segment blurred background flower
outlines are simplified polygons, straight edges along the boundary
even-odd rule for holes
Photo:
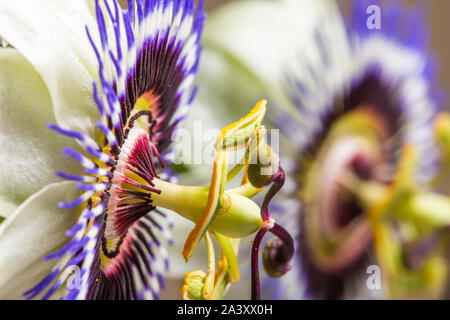
[[[344,26],[339,24],[330,26],[322,25],[318,27],[309,46],[317,48],[315,54],[299,58],[299,68],[288,73],[291,95],[302,119],[295,119],[289,114],[281,114],[276,121],[277,125],[286,135],[290,149],[297,149],[290,176],[296,185],[289,199],[298,199],[299,208],[295,208],[292,204],[280,203],[282,220],[297,221],[298,229],[292,232],[297,235],[298,268],[277,283],[285,284],[279,291],[280,297],[302,298],[300,290],[289,292],[297,272],[299,288],[303,282],[306,288],[305,297],[322,299],[355,298],[391,297],[389,290],[375,290],[364,286],[368,266],[383,264],[372,252],[374,226],[369,214],[373,204],[362,201],[361,189],[351,190],[359,183],[347,179],[375,182],[381,185],[391,185],[400,166],[399,159],[406,144],[413,144],[420,155],[415,183],[430,182],[439,171],[440,162],[439,151],[435,143],[433,122],[443,103],[436,77],[435,61],[429,50],[427,25],[423,12],[416,8],[408,9],[399,1],[386,4],[373,1],[353,1],[352,12],[348,20],[348,39]],[[380,14],[381,29],[369,29],[370,6],[374,4]]]

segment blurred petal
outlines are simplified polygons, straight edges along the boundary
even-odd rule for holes
[[[290,63],[300,58],[308,49],[308,44],[314,35],[315,28],[336,15],[336,2],[327,0],[309,0],[305,1],[291,0],[282,0],[278,1],[240,1],[232,2],[220,8],[208,17],[208,23],[205,28],[204,37],[205,47],[213,49],[224,58],[234,68],[240,64],[242,72],[254,78],[253,84],[259,86],[260,90],[248,92],[248,85],[239,90],[237,86],[231,88],[228,98],[243,95],[253,100],[246,102],[250,107],[255,103],[255,99],[268,98],[270,104],[275,103],[288,108],[291,104],[286,98],[283,88],[286,72],[290,67]],[[224,89],[229,85],[233,86],[235,79],[233,75],[226,77],[216,74],[215,78],[221,82]],[[246,106],[238,106],[242,109]]]
[[[46,127],[47,123],[56,121],[53,113],[51,100],[47,89],[42,79],[30,63],[15,49],[8,48],[0,50],[0,144],[2,148],[0,155],[0,216],[8,217],[19,204],[46,185],[58,180],[53,170],[60,170],[74,172],[78,167],[69,161],[65,161],[60,154],[64,147],[69,146],[76,147],[72,141],[54,133]]]
[[[24,269],[20,271],[20,275],[16,278],[5,283],[0,289],[0,299],[3,300],[7,299],[10,300],[19,300],[23,299],[22,294],[27,290],[34,284],[42,280],[48,273],[54,264],[54,261],[42,261],[41,259],[37,259],[31,263]]]
[[[86,133],[93,128],[97,114],[96,108],[92,96],[92,82],[97,73],[97,65],[93,51],[86,36],[85,25],[92,26],[96,23],[92,13],[94,1],[82,0],[72,1],[66,0],[62,1],[46,0],[41,1],[25,0],[20,1],[0,0],[0,35],[25,56],[41,75],[49,90],[58,123],[64,127],[78,130]]]
[[[58,248],[68,240],[64,232],[75,223],[79,214],[77,208],[69,211],[57,208],[57,201],[66,201],[73,200],[79,193],[73,182],[62,182],[49,185],[25,201],[0,227],[0,249],[0,298],[19,298],[19,292],[24,292],[41,279],[41,275],[49,271],[55,261],[42,262],[42,257]]]

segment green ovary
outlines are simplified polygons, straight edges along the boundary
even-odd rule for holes
[[[231,204],[226,212],[217,214],[213,219],[210,226],[211,230],[230,237],[239,238],[247,236],[259,230],[264,224],[260,214],[260,209],[256,203],[246,197],[233,193],[226,193],[230,200]],[[158,179],[154,179],[155,188],[162,191],[160,194],[152,194],[153,205],[157,207],[162,207],[174,211],[189,220],[196,222],[201,216],[206,205],[208,197],[208,187],[181,186],[163,181]]]

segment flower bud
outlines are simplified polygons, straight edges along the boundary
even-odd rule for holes
[[[278,238],[274,238],[268,242],[263,252],[263,262],[265,270],[270,277],[274,278],[278,278],[282,276],[290,270],[291,266],[289,262],[292,256],[289,251],[286,245]]]

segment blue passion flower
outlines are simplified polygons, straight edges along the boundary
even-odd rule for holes
[[[63,209],[79,208],[82,212],[74,226],[65,233],[71,239],[57,251],[48,255],[45,259],[54,259],[55,264],[50,273],[39,283],[23,295],[29,299],[39,296],[46,299],[62,289],[64,299],[129,299],[158,298],[160,289],[164,286],[163,273],[168,267],[168,258],[164,242],[172,242],[165,213],[153,206],[152,195],[161,193],[152,182],[155,177],[170,180],[174,177],[170,169],[165,169],[170,162],[172,134],[182,122],[195,95],[193,84],[199,61],[201,33],[205,16],[202,10],[202,1],[196,6],[194,1],[128,1],[128,10],[122,10],[116,1],[95,1],[95,8],[98,30],[92,30],[86,26],[86,33],[98,62],[98,81],[93,82],[93,96],[99,112],[94,138],[89,135],[50,124],[49,128],[76,140],[84,149],[82,153],[67,147],[63,152],[63,157],[71,157],[83,167],[84,174],[75,175],[59,171],[55,172],[59,177],[76,182],[81,195],[70,202],[61,202],[57,205]],[[70,273],[65,271],[75,266],[79,268],[79,284],[68,289],[64,285]]]

